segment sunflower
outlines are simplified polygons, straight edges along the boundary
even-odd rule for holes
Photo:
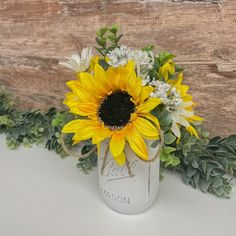
[[[93,74],[86,72],[79,73],[79,80],[69,81],[67,84],[72,91],[66,95],[66,99],[64,102],[70,109],[73,114],[79,115],[80,118],[69,122],[62,130],[63,133],[74,133],[73,140],[75,144],[88,139],[92,139],[92,143],[98,145],[109,137],[109,149],[116,162],[120,165],[125,165],[126,159],[124,149],[127,142],[137,156],[148,161],[148,152],[144,139],[149,139],[154,140],[158,139],[159,135],[158,129],[159,123],[156,117],[149,112],[161,103],[160,98],[149,98],[153,90],[152,86],[142,86],[142,79],[136,76],[134,63],[131,59],[125,66],[115,68],[110,66],[106,71],[98,64],[95,65]]]

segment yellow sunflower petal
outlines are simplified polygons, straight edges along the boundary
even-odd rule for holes
[[[200,139],[197,132],[194,127],[190,125],[190,126],[185,127],[188,132],[192,135],[198,138],[199,139]]]
[[[110,147],[110,151],[113,156],[118,156],[123,152],[125,144],[124,134],[121,132],[117,132],[113,134],[110,141],[109,145]]]
[[[163,66],[162,65],[159,71],[159,73],[166,79],[164,80],[168,80],[169,76],[169,72],[170,74],[174,74],[175,72],[175,65],[172,60],[168,60]]]
[[[155,126],[156,125],[160,130],[160,124],[157,118],[151,114],[149,113],[147,113],[143,115],[145,118],[153,122]],[[141,115],[142,117],[142,114]]]
[[[94,68],[96,64],[98,64],[100,57],[97,55],[94,56],[93,55],[90,61],[90,63],[89,72],[95,71],[94,70]]]
[[[94,134],[94,127],[90,126],[84,126],[86,127],[81,127],[75,134],[72,139],[78,143],[78,142],[92,138]]]
[[[183,78],[183,73],[181,73],[183,72],[179,73],[177,79],[175,80],[171,80],[167,82],[170,84],[172,84],[172,86],[178,86],[182,84]]]
[[[177,78],[176,85],[181,85],[183,80],[183,73],[181,73],[183,72],[179,73]]]
[[[127,72],[134,72],[135,70],[135,62],[133,60],[129,60],[127,64],[123,67],[126,73]]]
[[[204,121],[204,118],[200,117],[201,116],[194,115],[192,118],[192,120],[197,121]]]
[[[68,83],[67,81],[67,86],[73,91],[74,95],[73,97],[71,93],[67,94],[66,99],[66,101],[73,99],[74,101],[77,98],[78,101],[87,102],[92,102],[96,101],[96,93],[94,94],[90,91],[92,90],[87,91],[85,86],[83,85],[78,81],[69,81]]]
[[[117,73],[119,76],[119,84],[120,88],[126,90],[128,86],[128,84],[131,85],[133,85],[135,78],[136,80],[135,66],[134,61],[130,60],[124,67],[119,67],[116,69]]]
[[[97,113],[97,107],[92,103],[79,103],[77,102],[76,106],[74,103],[73,105],[69,103],[67,105],[72,108],[69,110],[74,114],[80,115],[83,116],[87,116],[92,115]]]
[[[149,159],[148,158],[148,153],[147,149],[146,144],[141,136],[138,131],[137,131],[135,127],[131,126],[130,126],[128,130],[126,132],[126,139],[128,142],[132,150],[141,158],[145,160]]]
[[[117,156],[114,156],[113,155],[114,159],[118,165],[123,166],[126,162],[126,157],[124,152],[121,153],[121,154]]]
[[[94,74],[94,79],[96,83],[95,87],[96,91],[98,91],[104,96],[106,96],[110,91],[114,83],[115,78],[110,76],[107,71],[106,71],[98,64],[95,65]],[[112,81],[109,80],[112,79]]]
[[[80,80],[83,85],[88,86],[92,86],[94,83],[94,79],[92,74],[85,72],[81,72],[80,75]]]
[[[141,88],[141,91],[139,96],[140,98],[140,102],[142,102],[143,103],[150,95],[152,91],[153,93],[154,88],[153,90],[153,87],[149,86],[145,86]]]
[[[63,127],[62,132],[63,133],[73,133],[77,132],[80,128],[83,121],[79,119],[75,119],[77,120],[74,120],[68,123]]]
[[[189,90],[189,86],[185,85],[179,85],[181,86],[177,86],[177,87],[181,94],[181,96],[184,96],[187,92]]]
[[[76,80],[70,80],[72,81],[69,81],[65,84],[73,91],[75,91],[82,88],[83,86],[80,81]]]
[[[110,137],[111,136],[111,132],[108,128],[104,127],[98,127],[100,128],[96,128],[94,132],[94,134],[92,138],[92,142],[93,144],[97,144],[101,142],[105,139]]]
[[[109,78],[108,81],[108,85],[111,90],[114,91],[125,89],[126,89],[127,86],[126,85],[122,85],[122,86],[120,85],[124,82],[122,81],[126,81],[127,74],[126,73],[125,78],[122,78],[121,74],[120,76],[119,68],[115,68],[111,67],[106,71],[107,78]]]
[[[148,100],[139,106],[137,112],[140,113],[147,113],[154,109],[156,107],[160,104],[161,104],[161,99],[157,98],[149,98]]]
[[[157,130],[153,124],[150,121],[140,117],[137,117],[133,122],[134,127],[136,128],[143,137],[149,139],[153,139],[153,140],[158,138],[158,134],[159,134]]]

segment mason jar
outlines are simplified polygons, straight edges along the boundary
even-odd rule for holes
[[[126,143],[125,152],[129,165],[120,166],[116,163],[109,151],[109,140],[105,140],[101,145],[98,160],[99,189],[101,196],[107,205],[116,212],[124,214],[137,214],[142,212],[151,206],[155,200],[159,189],[160,161],[159,156],[154,160],[160,146],[152,147],[153,141],[146,141],[149,155],[149,160],[154,159],[152,162],[146,162],[137,157]],[[103,162],[105,157],[105,163]]]

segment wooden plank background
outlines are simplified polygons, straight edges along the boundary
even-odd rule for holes
[[[190,85],[194,100],[198,102],[197,111],[207,120],[205,125],[212,135],[224,135],[236,133],[236,0],[190,0],[186,1],[180,0],[0,0],[0,83],[13,91],[18,98],[20,108],[41,108],[45,109],[50,106],[61,106],[63,95],[67,90],[65,82],[73,77],[70,71],[58,65],[58,60],[76,51],[80,51],[82,47],[94,45],[95,31],[102,26],[117,23],[122,25],[122,30],[125,35],[122,43],[135,47],[142,47],[148,44],[156,44],[156,52],[165,49],[177,55],[176,61],[184,67],[186,83]]]

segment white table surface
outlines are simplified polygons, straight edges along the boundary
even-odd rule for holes
[[[76,168],[76,160],[70,157],[62,160],[53,152],[49,152],[45,149],[38,147],[30,149],[20,148],[16,151],[9,151],[5,144],[4,136],[0,134],[0,236],[100,236],[104,235],[119,236],[133,235],[138,236],[154,235],[169,236],[194,236],[207,235],[211,236],[230,235],[236,235],[236,193],[234,185],[232,198],[228,200],[222,200],[208,194],[204,194],[182,183],[178,176],[165,172],[165,178],[161,183],[159,195],[154,205],[144,213],[131,216],[121,215],[109,209],[100,198],[97,185],[97,171],[95,170],[89,175],[85,175]]]

